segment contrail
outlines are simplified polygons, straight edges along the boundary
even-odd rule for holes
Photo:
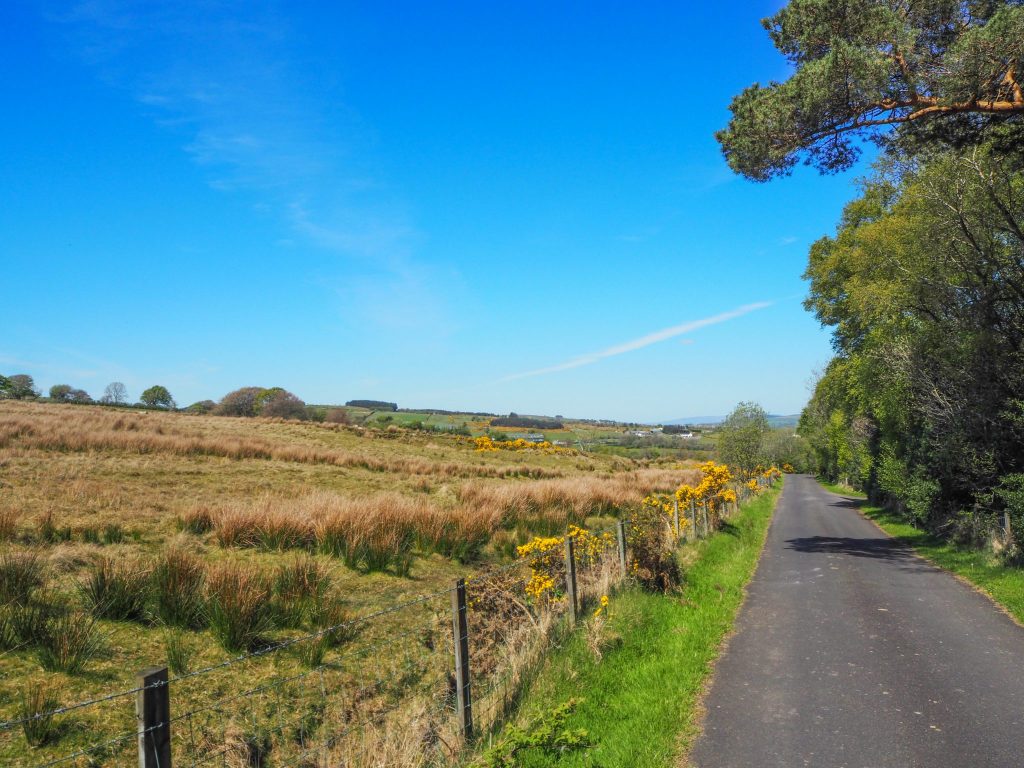
[[[637,350],[693,331],[705,327],[721,323],[770,306],[772,302],[756,302],[713,316],[676,325],[600,351],[585,354],[556,365],[506,376],[498,381],[504,382],[542,375],[576,368],[592,364],[604,359]]]

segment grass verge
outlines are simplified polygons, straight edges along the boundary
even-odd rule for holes
[[[731,628],[744,595],[744,587],[753,574],[782,484],[748,504],[712,538],[684,547],[680,554],[686,576],[684,593],[665,597],[629,587],[613,599],[607,619],[589,622],[549,656],[527,696],[517,723],[537,722],[570,700],[579,700],[558,727],[570,733],[585,728],[590,746],[582,750],[528,749],[517,755],[517,765],[527,768],[543,766],[585,766],[607,768],[664,768],[685,752],[697,731],[698,713],[696,705],[725,635]]]
[[[911,525],[898,516],[881,508],[866,505],[859,508],[862,513],[900,543],[913,549],[920,555],[937,566],[949,571],[979,589],[1007,611],[1019,623],[1024,625],[1024,570],[1003,564],[993,553],[961,546],[934,536]],[[829,490],[842,495],[864,498],[862,494],[853,493],[822,483]]]

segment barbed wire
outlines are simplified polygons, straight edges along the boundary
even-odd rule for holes
[[[197,670],[146,685],[115,692],[14,720],[0,721],[0,733],[36,721],[63,715],[71,712],[111,701],[203,675],[250,660],[268,655],[308,640],[315,639],[363,624],[378,618],[396,613],[407,608],[424,603],[451,592],[453,588],[449,587],[381,610],[350,619],[303,635],[287,639]]]

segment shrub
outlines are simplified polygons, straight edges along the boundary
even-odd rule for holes
[[[194,555],[179,549],[169,549],[161,555],[151,574],[151,580],[155,614],[165,625],[194,629],[204,627],[206,616],[203,588],[206,577],[205,568],[201,560]]]
[[[655,591],[666,592],[678,586],[682,580],[682,574],[675,556],[675,549],[670,542],[674,540],[674,535],[670,534],[663,511],[650,505],[641,505],[630,517],[628,525],[628,542],[631,555],[630,573],[644,588]]]
[[[42,666],[49,671],[62,671],[72,675],[80,672],[102,647],[103,643],[96,626],[96,617],[84,611],[73,610],[56,613],[46,620],[44,635],[40,638],[39,659]]]
[[[86,604],[95,617],[116,620],[137,620],[145,617],[150,585],[149,574],[141,570],[134,564],[116,561],[110,558],[103,557],[94,564],[85,579],[80,585],[80,590]]]
[[[0,604],[13,603],[20,605],[27,605],[37,589],[44,585],[43,563],[37,552],[19,552],[7,551],[0,554]]]
[[[209,620],[212,632],[225,649],[233,652],[253,650],[258,644],[262,635],[273,628],[272,609],[270,602],[271,590],[262,574],[254,568],[226,562],[210,573],[207,582]]]
[[[341,408],[332,408],[327,410],[324,420],[329,423],[346,425],[352,423],[347,411]]]
[[[53,717],[50,713],[59,706],[59,701],[56,696],[47,685],[35,684],[22,689],[17,717],[22,721],[22,729],[29,746],[40,747],[46,744],[54,736],[54,728]]]

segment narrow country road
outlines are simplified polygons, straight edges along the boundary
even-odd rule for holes
[[[996,609],[990,601],[897,544],[856,512],[857,501],[826,492],[809,476],[788,476],[758,569],[738,619],[737,632],[717,666],[708,698],[705,727],[691,754],[692,765],[702,768],[834,767],[869,768],[1013,768],[1024,765],[1024,631]]]

